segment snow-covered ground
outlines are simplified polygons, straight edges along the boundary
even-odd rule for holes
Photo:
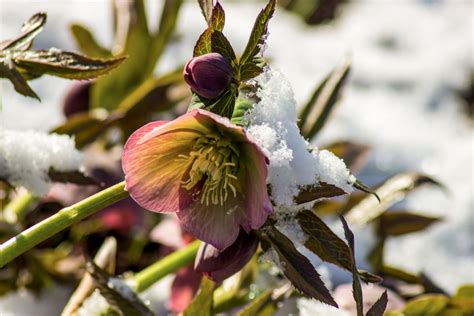
[[[452,291],[461,283],[474,282],[474,250],[473,129],[454,90],[468,87],[469,72],[473,67],[473,24],[474,9],[471,1],[372,1],[356,1],[344,7],[340,18],[331,24],[321,27],[308,28],[297,18],[279,9],[270,24],[270,34],[266,56],[272,59],[272,65],[284,73],[292,85],[297,101],[303,103],[317,83],[346,55],[352,55],[353,71],[341,105],[316,142],[317,146],[342,138],[366,143],[374,148],[366,171],[358,177],[370,184],[374,184],[397,172],[409,170],[423,171],[442,181],[451,191],[448,196],[436,189],[423,189],[411,195],[403,206],[407,209],[444,216],[445,221],[422,233],[394,239],[388,243],[388,263],[414,271],[422,270],[442,286]],[[47,11],[48,23],[35,45],[42,48],[55,47],[73,49],[74,45],[65,27],[71,22],[79,21],[91,27],[105,46],[109,44],[111,28],[108,1],[34,1],[0,0],[0,39],[16,35],[23,21],[37,11]],[[63,120],[59,104],[64,95],[68,81],[48,77],[31,83],[42,99],[42,103],[15,94],[9,82],[1,81],[1,101],[0,124],[6,128],[47,130]],[[179,22],[180,41],[168,49],[158,71],[170,70],[190,58],[195,40],[205,25],[194,1],[186,3]],[[250,3],[240,4],[222,1],[227,17],[225,32],[238,52],[243,50],[255,17],[263,5]],[[355,230],[356,249],[360,263],[373,241],[370,230]],[[8,315],[13,313],[12,295],[7,300],[0,298],[0,313]],[[149,19],[155,26],[158,9],[150,9],[154,17]],[[346,276],[338,272],[332,277],[337,281],[343,280]],[[55,304],[62,304],[66,297],[54,296]],[[45,298],[36,305],[50,305]],[[38,307],[36,315],[49,315],[46,311],[42,314]],[[19,305],[23,297],[17,295]]]

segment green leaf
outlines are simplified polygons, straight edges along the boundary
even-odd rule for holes
[[[302,109],[298,116],[299,120],[298,125],[303,136],[308,139],[312,139],[325,125],[331,113],[340,97],[342,89],[343,88],[349,73],[351,63],[350,59],[345,59],[330,73],[316,89],[308,102]]]
[[[208,26],[211,26],[211,19],[213,8],[213,0],[198,0],[199,5],[201,9],[201,11],[205,19]]]
[[[408,302],[405,306],[403,310],[403,314],[410,316],[438,315],[446,308],[449,302],[449,298],[445,295],[433,294],[423,295],[415,299]]]
[[[219,2],[218,0],[212,11],[211,19],[210,21],[210,25],[213,29],[217,31],[222,32],[225,24],[225,13],[222,7]]]
[[[170,40],[174,32],[183,0],[166,0],[163,7],[159,24],[158,31],[153,35],[152,39],[152,43],[150,49],[150,54],[148,66],[145,70],[147,76],[152,74],[155,67],[163,53],[166,46]]]
[[[238,316],[254,316],[258,315],[261,310],[269,303],[272,301],[271,298],[273,291],[274,290],[270,289],[261,294],[247,305],[240,311],[235,315]]]
[[[307,237],[308,237],[304,245],[309,250],[313,252],[323,260],[331,263],[352,272],[354,264],[352,254],[346,243],[342,240],[317,216],[312,212],[307,210],[303,210],[296,215],[296,219]]]
[[[190,304],[183,313],[183,316],[212,316],[213,298],[213,293],[216,287],[215,283],[211,280],[203,276],[201,283],[200,289]]]
[[[92,79],[105,74],[109,72],[120,65],[125,59],[124,57],[104,60],[102,59],[94,59],[81,55],[54,49],[49,50],[29,51],[15,54],[12,59],[19,69],[38,75],[48,74],[68,79],[80,79],[78,80]]]
[[[271,224],[267,224],[259,232],[259,237],[271,245],[272,249],[277,253],[281,265],[282,271],[295,288],[310,297],[317,299],[324,303],[337,307],[336,303],[320,278],[320,276],[311,263],[307,258],[297,251],[291,240],[290,240],[273,226]],[[266,247],[264,242],[261,247]]]
[[[276,0],[270,0],[267,5],[260,13],[257,17],[255,22],[249,39],[246,47],[240,59],[239,64],[239,72],[240,74],[239,79],[245,81],[254,77],[249,77],[250,72],[246,69],[249,67],[255,68],[256,64],[261,62],[261,60],[257,61],[256,57],[260,53],[262,49],[265,44],[268,33],[268,24],[275,10]]]
[[[429,227],[433,224],[442,220],[442,218],[438,217],[431,217],[408,212],[404,211],[393,211],[389,212],[385,212],[379,217],[378,230],[380,233],[386,236],[397,236],[421,231]]]
[[[366,316],[383,316],[385,310],[387,306],[388,300],[387,291],[385,290],[381,296],[371,307],[368,311],[367,310]]]
[[[377,218],[393,205],[403,199],[408,194],[415,189],[423,185],[429,184],[443,187],[440,183],[429,176],[414,172],[402,173],[389,179],[375,190],[375,192],[380,198],[380,203],[371,197],[367,197],[363,199],[350,210],[347,214],[347,218],[350,223],[361,225],[371,221]]]
[[[474,313],[474,284],[466,284],[468,285],[463,285],[459,287],[456,293],[451,300],[451,304],[461,308],[464,311],[470,313]]]
[[[318,199],[327,198],[338,196],[346,194],[346,192],[338,187],[328,183],[324,182],[319,182],[319,184],[315,186],[307,186],[300,189],[298,196],[294,199],[296,204],[301,204],[316,200]]]
[[[108,110],[112,110],[116,108],[123,98],[142,82],[152,70],[148,69],[149,65],[152,40],[148,30],[143,0],[138,0],[115,7],[118,11],[117,18],[117,32],[118,42],[116,46],[121,48],[117,55],[122,56],[128,56],[127,60],[123,63],[121,67],[108,76],[100,78],[94,82],[91,91],[91,108],[104,108]]]
[[[191,111],[192,109],[201,108],[212,112],[224,117],[231,118],[233,113],[237,96],[237,90],[235,86],[230,86],[218,99],[214,100],[210,100],[202,98],[198,95],[194,93],[190,104],[187,111]]]
[[[80,149],[96,140],[107,128],[114,124],[117,118],[109,117],[104,118],[91,112],[92,113],[79,113],[72,116],[65,122],[51,131],[52,133],[67,134],[75,137],[76,147]]]
[[[340,214],[340,219],[342,223],[345,237],[348,243],[351,253],[352,259],[354,263],[352,270],[353,276],[352,289],[353,287],[353,296],[356,303],[357,316],[363,316],[363,299],[362,290],[359,277],[359,274],[356,267],[355,254],[354,237],[353,233],[350,229],[344,217]]]
[[[42,31],[43,27],[46,22],[47,17],[45,13],[38,13],[34,15],[28,20],[24,23],[21,30],[21,34],[14,39],[6,41],[0,44],[0,51],[22,51],[26,50],[30,48],[35,37]]]
[[[231,118],[231,122],[237,125],[243,126],[245,124],[245,120],[244,118],[246,113],[252,108],[254,103],[250,100],[244,97],[239,96],[236,101],[235,104],[234,110]]]
[[[10,80],[13,85],[15,90],[22,95],[31,97],[36,98],[39,102],[40,100],[38,96],[28,84],[24,77],[22,75],[17,69],[15,65],[11,59],[9,57],[5,58],[0,58],[0,78],[5,78]]]
[[[70,26],[70,30],[80,50],[85,54],[91,57],[100,58],[109,58],[113,56],[111,52],[107,49],[103,47],[99,44],[90,30],[84,26],[79,24],[73,24]]]
[[[103,269],[96,265],[90,258],[87,262],[87,271],[93,278],[100,292],[110,305],[112,309],[122,315],[139,316],[152,316],[154,315],[135,293],[129,287],[125,285],[124,281],[110,276]]]
[[[196,43],[194,47],[193,53],[193,57],[195,57],[207,54],[212,52],[212,35],[213,31],[210,27],[201,34]]]
[[[213,31],[211,35],[211,46],[212,52],[215,52],[220,54],[226,57],[230,62],[232,67],[234,68],[238,65],[237,64],[236,56],[233,49],[231,45],[227,39],[224,35],[224,34],[219,31]]]

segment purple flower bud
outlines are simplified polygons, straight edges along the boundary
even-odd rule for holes
[[[202,243],[195,260],[195,271],[202,272],[210,278],[217,282],[221,282],[237,272],[244,267],[246,263],[250,260],[257,249],[259,240],[253,233],[247,234],[242,228],[237,239],[232,245],[221,251],[220,251],[211,245],[206,243]]]
[[[87,112],[89,109],[89,102],[90,90],[91,82],[86,81],[84,82],[74,82],[68,92],[64,100],[63,105],[63,111],[66,117],[68,117],[74,114],[82,112]]]
[[[228,60],[223,56],[217,53],[211,53],[193,58],[186,63],[183,73],[185,81],[188,83],[194,92],[203,97],[209,99],[213,99],[219,96],[225,89],[231,81],[233,73],[232,68]]]

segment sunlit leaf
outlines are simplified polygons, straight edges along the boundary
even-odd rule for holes
[[[308,186],[300,189],[299,195],[295,197],[295,203],[300,204],[306,203],[312,201],[319,199],[326,198],[334,197],[346,194],[346,192],[338,187],[324,182],[320,182],[315,186]]]
[[[342,268],[352,272],[354,264],[351,251],[345,242],[338,237],[322,220],[311,211],[303,210],[296,215],[296,219],[307,237],[308,237],[304,246],[313,252],[323,260],[334,264]]]
[[[442,311],[446,308],[449,302],[449,298],[445,295],[433,294],[423,295],[415,299],[408,302],[403,309],[403,313],[406,315],[440,315]]]
[[[268,33],[268,24],[275,10],[276,0],[270,0],[265,8],[260,13],[257,17],[250,35],[248,42],[239,62],[239,72],[240,74],[239,79],[244,81],[253,78],[255,75],[255,71],[248,71],[247,68],[255,68],[257,64],[262,63],[259,55],[264,47]]]
[[[459,287],[456,293],[451,300],[451,303],[456,306],[460,307],[464,311],[470,313],[474,313],[474,284],[466,284],[468,285],[463,285]]]
[[[84,26],[80,24],[73,24],[70,26],[70,30],[80,50],[87,55],[92,57],[99,58],[108,58],[112,57],[112,53],[107,49],[103,47],[99,44],[90,30]]]
[[[0,51],[22,51],[26,50],[30,48],[35,37],[42,31],[43,27],[46,22],[47,17],[45,13],[38,13],[34,15],[28,20],[24,23],[21,29],[21,34],[14,39],[5,41],[0,44]]]
[[[201,11],[208,25],[210,26],[211,22],[211,18],[213,7],[213,0],[198,0],[199,5],[201,9]]]
[[[200,108],[205,109],[209,111],[214,112],[224,117],[230,118],[232,116],[237,96],[237,89],[231,85],[222,95],[215,100],[210,100],[203,98],[198,95],[194,93],[192,99],[188,108],[188,112],[193,109]]]
[[[123,315],[138,316],[152,316],[154,315],[135,293],[129,287],[125,285],[124,281],[110,276],[101,268],[96,265],[92,260],[88,260],[87,265],[87,271],[93,278],[100,292],[110,305],[112,309]]]
[[[379,218],[378,229],[380,233],[386,236],[395,236],[407,234],[421,231],[429,227],[433,224],[440,221],[443,218],[437,217],[431,217],[427,216],[404,211],[392,211],[383,213]]]
[[[19,69],[35,74],[40,75],[47,74],[69,79],[92,79],[105,74],[117,67],[125,60],[125,57],[108,59],[94,59],[81,55],[56,49],[49,50],[29,51],[21,53],[15,54],[12,59]]]
[[[271,247],[277,254],[281,265],[282,271],[295,288],[308,296],[330,305],[338,307],[333,298],[321,279],[320,276],[311,263],[305,256],[298,252],[292,242],[272,225],[266,225],[261,232],[260,237],[271,245]]]
[[[302,109],[298,116],[299,119],[298,124],[302,134],[305,138],[312,139],[325,125],[340,96],[350,70],[351,63],[350,59],[345,59],[335,68],[316,89],[312,96],[305,106]]]
[[[349,169],[354,173],[361,169],[365,165],[366,159],[370,150],[370,147],[366,145],[357,143],[350,141],[339,141],[322,147],[321,149],[326,149],[330,151],[343,160]]]
[[[12,83],[14,87],[15,91],[23,95],[35,98],[39,101],[40,100],[38,96],[32,89],[22,75],[17,69],[13,61],[9,58],[2,58],[0,61],[0,78],[4,78],[9,79]]]
[[[223,29],[225,24],[225,13],[222,7],[219,2],[217,2],[212,11],[211,19],[210,21],[210,25],[213,29],[217,31],[222,32]]]
[[[441,187],[441,184],[432,178],[422,174],[412,172],[414,173],[405,173],[399,174],[389,179],[375,190],[375,193],[380,197],[380,202],[369,196],[363,199],[347,213],[347,220],[351,223],[360,225],[368,222],[378,217],[390,207],[404,198],[411,191],[425,184],[432,184]]]
[[[212,42],[211,38],[213,30],[210,28],[208,28],[200,35],[194,47],[193,53],[193,57],[195,57],[207,54],[212,52]]]
[[[190,304],[182,314],[184,316],[209,316],[213,315],[212,309],[213,305],[213,293],[216,286],[213,281],[205,277],[203,277],[201,282],[201,286],[199,290],[194,298]]]
[[[387,306],[388,300],[387,291],[385,290],[378,300],[374,303],[368,311],[367,310],[366,316],[383,316],[385,310]]]
[[[270,301],[271,303],[271,298],[273,291],[274,290],[270,289],[261,294],[256,298],[253,300],[246,306],[240,311],[237,314],[237,316],[254,316],[259,315],[259,313]]]

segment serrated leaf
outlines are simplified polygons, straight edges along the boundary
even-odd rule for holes
[[[413,213],[404,211],[391,211],[383,213],[379,218],[378,227],[379,233],[386,236],[397,236],[421,231],[429,227],[433,224],[442,220],[442,218],[438,217],[431,217]]]
[[[359,276],[364,282],[369,283],[379,283],[383,282],[383,278],[377,275],[364,270],[358,269],[357,271],[359,275]]]
[[[213,31],[211,35],[211,50],[224,56],[230,61],[232,67],[235,68],[237,64],[236,56],[233,49],[231,45],[225,36],[219,31]]]
[[[260,238],[269,243],[276,252],[281,263],[282,271],[294,287],[306,295],[327,304],[337,307],[337,305],[312,264],[307,258],[297,251],[290,239],[289,239],[270,224],[266,224],[260,232]],[[265,248],[265,242],[261,245]]]
[[[107,49],[103,47],[99,44],[90,30],[84,26],[80,24],[73,24],[70,26],[70,30],[80,50],[87,55],[91,57],[100,58],[108,58],[112,57],[112,53]]]
[[[200,35],[194,47],[193,53],[193,57],[195,57],[207,54],[212,52],[212,34],[213,30],[210,28],[208,28]]]
[[[95,179],[88,176],[79,170],[63,172],[65,171],[58,171],[51,168],[48,172],[48,176],[51,181],[55,182],[68,183],[72,183],[80,185],[96,185],[99,183]]]
[[[95,264],[92,260],[88,260],[86,267],[87,267],[87,271],[93,278],[100,292],[114,310],[123,316],[152,316],[154,315],[135,293],[129,287],[125,285],[124,281],[111,277],[102,269]]]
[[[15,38],[11,40],[6,41],[0,44],[0,51],[22,51],[26,50],[30,48],[34,39],[42,30],[45,23],[46,23],[47,17],[45,13],[38,13],[34,15],[28,20],[24,23],[21,30],[21,34]]]
[[[210,21],[210,25],[214,30],[222,32],[225,24],[225,13],[222,7],[219,2],[218,0],[212,11],[212,13]]]
[[[338,187],[328,183],[324,182],[320,182],[317,186],[308,186],[300,189],[299,195],[295,197],[294,200],[296,204],[301,204],[323,198],[327,198],[334,197],[346,194],[346,192]]]
[[[255,22],[249,39],[245,49],[241,57],[239,62],[240,76],[239,80],[247,80],[252,78],[242,76],[242,74],[249,73],[246,69],[250,65],[255,65],[255,59],[261,51],[265,44],[266,38],[268,34],[268,25],[269,21],[273,15],[275,8],[276,0],[270,0],[264,9],[260,13],[257,17]]]
[[[11,59],[9,57],[0,59],[0,78],[5,78],[10,80],[14,87],[15,91],[25,96],[36,98],[39,102],[40,100],[38,96],[32,89],[22,75],[17,69],[15,65]]]
[[[404,307],[402,312],[406,315],[439,315],[447,306],[449,302],[449,298],[445,295],[433,294],[425,295],[420,296],[415,299],[408,302]]]
[[[298,119],[299,117],[298,125],[303,136],[308,139],[312,139],[325,125],[331,113],[340,97],[342,89],[343,88],[349,73],[351,63],[350,59],[345,59],[335,68],[316,89],[310,99],[299,114]]]
[[[217,100],[210,100],[202,98],[198,95],[194,93],[188,109],[189,112],[193,109],[200,108],[205,109],[212,112],[224,117],[231,118],[233,113],[235,104],[237,97],[237,89],[231,85]]]
[[[210,26],[213,7],[213,0],[198,0],[199,5],[201,9],[201,11],[205,19],[208,26]]]
[[[325,149],[333,153],[337,156],[342,159],[349,169],[354,173],[355,173],[363,167],[365,166],[366,159],[370,150],[370,147],[366,145],[349,141],[339,141],[322,147],[321,149]]]
[[[367,310],[366,316],[383,316],[385,310],[387,306],[388,300],[387,291],[385,290],[378,300],[374,303],[368,311]]]
[[[201,286],[198,292],[188,307],[183,311],[182,316],[212,316],[213,298],[213,293],[215,289],[215,283],[211,280],[205,277],[203,277],[201,282]]]
[[[342,268],[352,272],[354,264],[351,251],[345,242],[338,237],[321,219],[312,212],[307,210],[303,210],[296,215],[296,219],[307,237],[308,237],[304,245],[309,250],[313,252],[323,260],[334,264]]]
[[[69,79],[80,79],[78,80],[92,79],[105,74],[117,67],[126,59],[124,57],[109,59],[94,59],[81,55],[69,52],[54,49],[47,50],[31,51],[15,54],[12,59],[18,68],[34,74],[40,75],[47,74]]]
[[[409,173],[401,173],[389,179],[375,190],[375,193],[380,197],[380,202],[377,201],[370,196],[363,199],[349,211],[346,215],[348,221],[353,224],[361,225],[371,221],[377,218],[393,205],[401,200],[413,190],[423,185],[430,184],[442,187],[442,186],[439,182],[428,176],[420,173],[411,172]]]
[[[349,246],[351,253],[352,259],[354,263],[352,270],[353,275],[352,279],[353,296],[356,303],[357,316],[363,316],[363,299],[362,290],[359,277],[359,274],[356,267],[355,254],[355,249],[354,234],[350,229],[344,217],[340,214],[340,219],[342,223],[345,237]]]

